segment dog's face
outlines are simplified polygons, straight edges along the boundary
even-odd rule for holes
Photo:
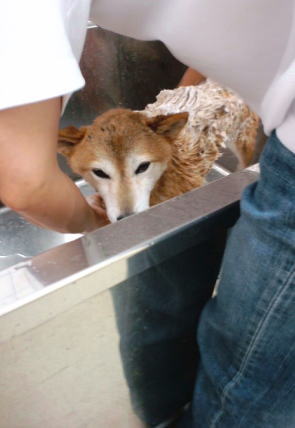
[[[188,119],[188,114],[184,113],[148,118],[142,114],[122,109],[108,111],[97,118],[91,126],[79,129],[70,127],[60,131],[58,151],[66,157],[72,169],[86,180],[100,194],[104,201],[109,219],[112,223],[131,214],[141,212],[149,207],[150,194],[155,185],[167,167],[172,155],[171,141],[176,138]]]

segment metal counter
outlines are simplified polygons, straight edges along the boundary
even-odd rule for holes
[[[0,419],[4,428],[28,427],[65,428],[99,427],[130,428],[143,426],[133,412],[120,357],[117,318],[111,291],[124,286],[121,282],[143,272],[156,263],[160,263],[213,236],[218,230],[230,227],[238,216],[238,203],[242,189],[257,178],[257,168],[250,169],[233,174],[172,200],[154,207],[149,210],[54,248],[29,260],[2,271],[0,275],[1,304],[0,315],[0,383]],[[150,249],[157,254],[157,258],[149,256]]]
[[[64,235],[43,230],[29,224],[6,208],[2,208],[0,214],[0,353],[0,426],[4,428],[87,428],[113,427],[118,428],[134,428],[144,426],[133,411],[123,369],[119,348],[118,318],[112,292],[123,287],[124,281],[138,276],[149,269],[209,240],[221,231],[226,231],[238,217],[240,195],[245,186],[256,180],[259,172],[258,165],[230,175],[232,160],[226,157],[211,171],[210,184],[84,236]],[[151,102],[160,89],[174,86],[183,72],[183,66],[175,61],[160,44],[136,42],[94,28],[89,31],[82,66],[89,83],[84,90],[74,96],[61,125],[88,123],[94,116],[110,107],[121,105],[138,109]],[[84,194],[91,191],[84,182],[77,182]],[[148,86],[143,94],[143,82]],[[99,68],[100,75],[94,75]]]

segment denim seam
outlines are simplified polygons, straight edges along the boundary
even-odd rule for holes
[[[291,185],[293,185],[293,182],[292,184],[290,179],[290,181],[284,177],[279,174],[276,169],[274,169],[271,165],[266,162],[265,161],[264,168],[266,169],[272,174],[274,174],[278,179],[282,180],[282,181],[290,186]]]
[[[268,392],[268,390],[258,395],[257,400],[254,401],[254,404],[257,405],[257,403],[261,398],[262,397]],[[281,362],[280,366],[278,366],[278,369],[281,368],[285,360],[286,359],[287,359],[289,354],[287,354],[283,360]],[[244,415],[240,421],[239,422],[239,423],[243,422],[248,415]],[[292,392],[294,386],[290,386],[289,390],[287,390]],[[272,405],[271,407],[272,411],[276,408]],[[292,348],[289,353],[293,353]]]
[[[265,315],[259,323],[254,334],[252,339],[246,351],[239,370],[234,376],[231,381],[228,382],[223,389],[221,394],[221,408],[212,421],[209,428],[214,428],[218,425],[216,425],[224,413],[225,401],[228,397],[228,393],[237,385],[245,370],[255,348],[264,330],[268,320],[271,316],[275,307],[281,296],[283,294],[295,275],[295,269],[290,272],[291,273],[287,276],[286,280],[278,290],[273,297],[269,305]]]

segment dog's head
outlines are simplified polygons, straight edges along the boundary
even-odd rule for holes
[[[59,137],[58,151],[66,157],[72,169],[90,183],[103,198],[110,221],[114,222],[131,214],[141,212],[149,207],[150,193],[165,170],[171,158],[172,151],[171,143],[177,136],[188,120],[188,113],[181,113],[169,115],[162,115],[151,118],[147,117],[141,113],[123,109],[115,109],[107,112],[97,118],[91,126],[79,128],[71,127],[60,130]]]

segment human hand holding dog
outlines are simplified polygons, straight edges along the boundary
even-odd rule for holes
[[[205,80],[207,78],[196,70],[192,69],[193,68],[188,67],[182,77],[178,85],[178,87],[185,86],[189,86],[193,85],[193,86],[197,85]]]
[[[5,205],[18,212],[37,225],[64,233],[79,233],[91,231],[108,223],[105,214],[89,205],[75,184],[59,168],[56,157],[58,128],[60,115],[61,103],[60,98],[54,98],[49,100],[21,106],[0,111],[0,198]]]
[[[94,193],[94,194],[87,196],[86,199],[89,205],[95,212],[99,217],[102,221],[104,218],[107,224],[110,223],[106,213],[105,206],[104,202],[102,198],[98,193]]]

